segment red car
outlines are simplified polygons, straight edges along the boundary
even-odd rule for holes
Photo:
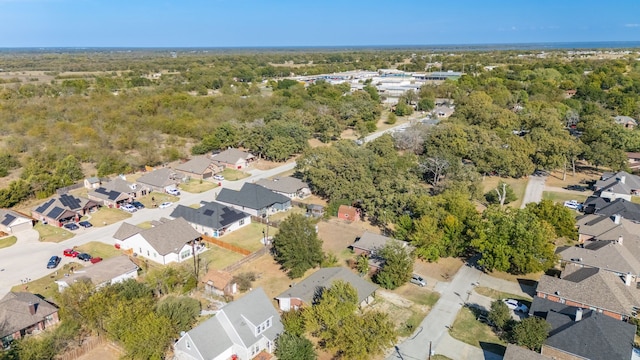
[[[101,257],[94,257],[92,258],[91,258],[90,262],[93,264],[97,263],[103,260],[102,259]]]
[[[72,249],[66,249],[63,251],[63,255],[67,257],[72,257],[74,258],[78,256],[79,254],[80,253]]]

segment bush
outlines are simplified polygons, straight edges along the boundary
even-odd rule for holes
[[[238,285],[238,289],[242,292],[248,291],[252,286],[252,282],[256,280],[257,278],[255,273],[253,272],[244,272],[246,273],[241,273],[233,277],[232,282],[234,282]]]

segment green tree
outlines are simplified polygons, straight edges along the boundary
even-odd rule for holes
[[[284,329],[284,331],[292,335],[298,336],[302,336],[306,331],[305,318],[303,314],[304,309],[293,309],[282,313],[281,319]]]
[[[392,112],[388,114],[387,118],[386,123],[392,125],[396,123],[397,121],[397,117],[395,113]]]
[[[505,326],[511,318],[511,314],[509,309],[503,301],[499,300],[496,300],[491,303],[491,308],[488,315],[488,319],[495,324],[499,328],[504,330]]]
[[[514,326],[512,336],[516,344],[527,348],[534,351],[540,351],[542,345],[547,338],[551,329],[551,325],[545,320],[536,316],[532,316],[521,321]]]
[[[376,256],[382,260],[382,266],[374,277],[374,281],[385,289],[394,289],[406,283],[412,276],[414,259],[411,252],[404,242],[394,240],[389,242],[381,249],[376,252]]]
[[[171,323],[174,334],[177,334],[181,331],[186,331],[191,328],[200,314],[201,306],[200,302],[198,300],[188,297],[182,297],[170,296],[161,300],[156,306],[156,311],[158,315],[166,317]]]
[[[575,213],[560,203],[544,199],[537,203],[530,203],[526,205],[526,208],[534,214],[541,220],[550,224],[554,229],[557,237],[564,237],[573,240],[578,240],[578,232],[575,223]]]
[[[317,354],[312,343],[306,338],[302,336],[288,333],[288,332],[281,333],[276,339],[275,344],[276,348],[274,353],[278,359],[285,360],[313,360],[317,359]]]
[[[500,181],[497,187],[493,189],[485,194],[485,198],[489,204],[500,204],[501,206],[517,200],[517,198],[511,186],[502,181]]]
[[[281,223],[279,228],[279,232],[275,235],[272,242],[274,257],[277,262],[288,272],[288,276],[292,278],[296,278],[300,277],[309,269],[320,265],[323,260],[324,256],[322,249],[322,241],[319,239],[315,230],[315,224],[309,219],[300,214],[292,214]]]
[[[364,275],[366,275],[369,271],[369,260],[368,256],[364,254],[360,254],[356,259],[356,268],[359,274],[363,276]]]

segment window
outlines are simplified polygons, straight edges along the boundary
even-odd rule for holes
[[[270,319],[267,319],[266,323],[266,327],[269,328],[271,326]]]
[[[186,347],[187,349],[191,349],[191,345],[189,341],[186,341]]]
[[[245,221],[245,219],[241,219],[239,222],[240,227],[241,226],[244,225]]]

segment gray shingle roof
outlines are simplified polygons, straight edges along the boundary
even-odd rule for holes
[[[617,214],[621,216],[626,219],[636,222],[640,222],[640,204],[633,203],[622,198],[618,198],[595,211],[595,214],[602,216],[613,216]]]
[[[264,187],[270,190],[282,193],[295,193],[302,189],[309,188],[308,184],[296,178],[290,177],[277,177],[271,180],[267,179],[262,179],[256,182],[256,184]]]
[[[640,177],[628,173],[624,171],[621,171],[615,174],[603,174],[600,181],[599,179],[595,185],[595,189],[608,189],[614,192],[625,194],[631,194],[631,190],[640,190]]]
[[[144,229],[128,223],[127,222],[123,222],[113,236],[115,239],[123,241],[132,236],[139,233],[144,230]]]
[[[213,155],[211,159],[216,162],[234,164],[241,160],[245,160],[250,159],[254,157],[252,154],[233,148],[232,149],[228,149],[219,153],[220,154]]]
[[[217,315],[201,324],[188,332],[199,352],[205,359],[212,359],[232,346],[235,340],[239,340],[241,346],[245,348],[254,344],[263,336],[272,341],[284,330],[278,313],[262,288],[257,288],[237,300],[222,307]],[[261,324],[271,318],[271,327],[256,337],[254,328],[247,322],[256,326]],[[227,332],[232,330],[234,334]],[[233,329],[228,328],[229,324]]]
[[[547,339],[545,345],[576,355],[593,360],[627,360],[631,359],[636,326],[584,308],[581,321],[575,321],[577,308],[535,297],[532,306],[532,313],[544,318],[551,326],[551,330]]]
[[[624,246],[612,241],[585,241],[584,247],[572,246],[574,247],[559,248],[558,253],[564,261],[568,261],[576,263],[626,274],[627,273],[640,274],[640,263],[627,248],[625,245],[630,245],[631,239],[628,239]],[[638,247],[637,242],[634,246]]]
[[[214,229],[221,229],[231,225],[240,220],[250,216],[250,215],[230,207],[214,202],[203,202],[201,207],[197,209],[181,205],[178,205],[173,211],[170,216],[174,218],[182,218],[190,223],[213,228]]]
[[[504,355],[503,360],[553,360],[550,358],[545,356],[525,348],[512,344],[508,344]]]
[[[211,159],[206,156],[197,156],[186,162],[178,165],[175,168],[175,170],[196,174],[204,174],[208,168],[212,165]]]
[[[366,299],[379,288],[375,285],[366,281],[349,270],[343,267],[333,267],[329,268],[322,268],[300,282],[286,290],[275,298],[277,299],[288,298],[298,298],[307,304],[312,304],[318,289],[327,288],[331,286],[334,281],[341,280],[351,284],[357,290],[359,303]]]
[[[102,187],[106,189],[128,194],[135,192],[140,189],[138,189],[138,184],[129,182],[119,177],[116,177],[110,181],[103,184]]]
[[[150,172],[142,176],[138,179],[138,183],[148,185],[154,187],[165,187],[179,183],[178,178],[176,174],[172,169],[166,168],[161,168]]]
[[[239,191],[228,189],[226,188],[222,189],[216,199],[216,201],[246,207],[251,209],[260,210],[278,203],[283,204],[291,201],[289,198],[283,195],[275,193],[270,190],[258,185],[250,183],[245,183]]]
[[[58,308],[35,295],[27,292],[10,292],[0,300],[0,338],[24,329],[45,320],[45,317],[57,312]],[[35,314],[31,315],[29,308],[29,304],[36,304]]]
[[[176,218],[178,219],[171,220],[149,229],[141,230],[140,235],[161,255],[165,255],[179,251],[185,244],[193,240],[200,238],[201,236],[187,221],[181,218]]]
[[[366,231],[358,240],[351,244],[352,247],[370,251],[376,250],[381,248],[385,246],[389,241],[394,240],[389,237],[373,233]]]
[[[95,285],[100,285],[117,277],[132,271],[138,269],[138,266],[130,260],[128,256],[124,255],[108,259],[76,271],[68,277],[61,278],[59,281],[66,282],[69,286],[80,279],[88,279]]]

